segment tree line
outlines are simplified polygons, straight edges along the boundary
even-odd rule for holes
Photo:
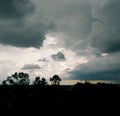
[[[16,72],[10,76],[7,76],[7,79],[2,81],[2,85],[29,85],[30,83],[29,74],[27,73],[21,72],[17,73],[19,72]],[[48,83],[44,77],[40,78],[38,75],[36,78],[35,76],[35,79],[32,83],[32,85],[39,85],[44,86],[48,85]],[[49,81],[50,81],[52,85],[60,85],[61,79],[59,76],[60,75],[55,75],[52,77],[50,77]]]

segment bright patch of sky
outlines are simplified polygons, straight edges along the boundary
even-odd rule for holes
[[[66,79],[66,75],[65,72],[68,72],[74,69],[77,65],[85,63],[88,61],[88,58],[80,56],[77,56],[72,50],[63,48],[64,47],[60,47],[57,38],[52,37],[49,35],[47,35],[42,47],[40,49],[30,48],[23,49],[10,46],[4,46],[0,45],[1,49],[2,47],[0,54],[0,62],[1,66],[0,68],[0,72],[2,72],[0,75],[1,79],[0,80],[2,80],[6,78],[7,76],[12,74],[15,72],[19,72],[21,71],[26,72],[30,74],[30,79],[33,80],[37,76],[44,77],[47,79],[48,79],[55,74],[59,74],[62,79]],[[51,57],[52,54],[55,54],[59,52],[62,52],[65,56],[66,59],[63,61],[54,61]],[[40,66],[40,69],[34,67],[34,69],[30,67],[29,69],[29,67],[25,70],[21,68],[25,66],[26,65],[36,65]],[[46,59],[47,62],[38,60],[41,59]],[[2,63],[3,62],[5,63]]]

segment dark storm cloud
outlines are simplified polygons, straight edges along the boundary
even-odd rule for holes
[[[42,46],[43,42],[45,38],[45,35],[48,31],[48,27],[46,25],[42,24],[26,24],[25,26],[21,27],[14,26],[11,24],[10,23],[8,27],[4,25],[3,24],[3,28],[0,29],[0,43],[4,44],[5,45],[10,45],[18,47],[33,47],[40,48],[38,47]],[[2,28],[2,25],[1,26]]]
[[[35,64],[26,64],[20,69],[25,70],[32,70],[41,69],[39,65]]]
[[[120,29],[119,32],[110,30],[103,30],[102,32],[97,35],[92,39],[91,44],[94,48],[95,47],[102,52],[107,52],[108,53],[120,51],[120,33],[119,35]]]
[[[93,30],[91,31],[93,31],[91,35],[91,44],[92,46],[97,48],[98,49],[103,52],[109,52],[107,53],[116,52],[120,51],[120,26],[119,28],[120,22],[120,14],[119,16],[120,8],[120,0],[107,0],[102,3],[101,1],[101,4],[97,5],[97,7],[93,8],[94,14],[95,17],[98,18],[104,22],[105,23],[101,24],[95,23],[93,26]]]
[[[19,19],[23,18],[27,15],[33,13],[35,8],[34,4],[29,0],[0,0],[0,18],[5,20],[5,19],[9,20],[7,19]]]
[[[59,61],[64,61],[65,59],[65,55],[61,52],[56,53],[58,54],[52,54],[51,56],[54,60]]]
[[[119,78],[120,72],[120,62],[119,57],[120,53],[119,55],[117,54],[115,55],[112,56],[114,57],[108,56],[104,57],[100,57],[89,61],[85,64],[80,65],[74,69],[74,70],[70,72],[71,77],[75,79],[88,80],[114,80],[118,81],[116,80],[120,81],[120,76]]]
[[[47,33],[55,28],[55,24],[52,22],[48,22],[44,23],[39,20],[38,19],[34,17],[35,13],[35,11],[34,13],[36,7],[31,0],[1,0],[0,3],[0,43],[5,45],[9,45],[19,47],[32,47],[39,48],[42,46],[44,39],[45,41],[45,36]],[[28,16],[29,14],[29,18]],[[41,18],[40,16],[39,18]]]
[[[97,80],[102,81],[106,80],[111,81],[120,81],[120,76],[119,78],[120,73],[120,70],[117,71],[110,72],[112,71],[107,72],[103,71],[105,72],[99,72],[89,73],[85,73],[78,71],[73,71],[73,72],[72,76],[76,77],[71,79],[80,80]]]

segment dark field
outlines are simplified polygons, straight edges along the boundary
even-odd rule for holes
[[[114,114],[118,112],[119,112],[120,102],[120,86],[111,84],[77,84],[73,86],[49,86],[51,85],[45,86],[37,86],[33,85],[23,86],[0,86],[0,111],[5,113],[8,112],[12,113],[17,112],[18,114],[25,113],[32,114],[30,113],[39,114],[60,114],[60,115],[73,113],[71,114],[87,114],[89,111],[89,114],[95,114],[96,112],[100,114],[104,112],[114,112]]]

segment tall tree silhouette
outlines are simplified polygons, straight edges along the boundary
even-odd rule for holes
[[[40,77],[36,77],[35,80],[34,82],[33,80],[33,85],[39,85],[43,86],[47,85],[47,82],[45,78],[40,79]]]
[[[29,85],[30,81],[29,78],[29,74],[21,72],[19,73],[16,72],[10,76],[6,77],[8,78],[1,83],[4,85]]]
[[[33,85],[40,85],[41,83],[40,77],[36,77],[34,81],[33,80]]]
[[[50,82],[51,80],[52,85],[60,85],[61,78],[57,75],[52,76],[54,77],[50,77]]]

